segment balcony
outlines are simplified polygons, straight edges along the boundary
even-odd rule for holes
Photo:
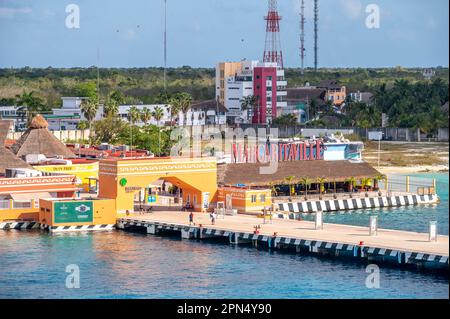
[[[283,81],[277,81],[277,86],[284,87],[288,86],[287,85],[287,81],[285,80]]]

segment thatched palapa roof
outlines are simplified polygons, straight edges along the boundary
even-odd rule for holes
[[[76,158],[75,154],[53,135],[48,129],[48,122],[40,115],[36,115],[33,119],[29,127],[15,144],[11,147],[11,151],[19,157],[22,157],[29,154],[42,154],[48,157],[54,157],[61,156],[67,158]]]
[[[269,167],[269,164],[255,164],[251,163],[237,164],[230,164],[218,166],[218,183],[221,185],[234,186],[232,185],[243,184],[247,186],[267,186],[271,184],[284,184],[287,177],[294,176],[293,182],[301,182],[301,178],[310,178],[314,182],[319,178],[324,178],[329,182],[345,182],[348,178],[353,177],[357,179],[368,178],[373,178],[381,174],[378,171],[368,164],[364,162],[358,163],[353,163],[349,161],[327,161],[319,160],[317,161],[300,161],[278,162],[278,167],[274,174],[260,174],[260,167]]]
[[[13,154],[12,152],[5,148],[4,143],[5,145],[5,140],[9,131],[10,126],[12,125],[12,121],[4,120],[0,120],[0,174],[4,174],[6,168],[33,168],[22,160]]]

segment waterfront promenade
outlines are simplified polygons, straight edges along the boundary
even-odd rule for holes
[[[315,230],[315,222],[273,219],[271,225],[268,218],[265,225],[262,218],[241,215],[233,216],[218,216],[215,225],[212,225],[208,214],[195,213],[194,215],[195,227],[202,225],[202,228],[239,233],[248,233],[253,234],[255,225],[261,225],[259,235],[271,237],[276,233],[276,237],[284,237],[311,241],[335,243],[357,246],[374,247],[382,249],[417,253],[429,255],[449,256],[449,236],[439,235],[437,241],[429,242],[427,233],[419,233],[395,230],[379,229],[377,236],[370,236],[368,227],[331,224],[324,224],[323,230]],[[188,212],[167,212],[160,211],[142,215],[137,214],[120,220],[154,224],[166,224],[181,227],[190,227],[188,220]]]

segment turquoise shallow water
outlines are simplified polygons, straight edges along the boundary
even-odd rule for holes
[[[226,245],[202,243],[120,232],[61,234],[51,235],[37,231],[0,231],[0,298],[448,298],[448,278],[439,276],[380,267],[380,289],[369,289],[365,287],[366,273],[363,265],[313,257],[261,251],[244,247],[231,247]],[[448,233],[448,174],[438,174],[438,187],[442,201],[441,205],[430,207],[415,207],[379,212],[381,227],[426,231],[428,220],[437,219],[440,224],[440,233]],[[327,216],[326,221],[361,225],[367,225],[369,213],[356,213]],[[66,267],[70,264],[77,264],[80,270],[80,289],[66,289]]]

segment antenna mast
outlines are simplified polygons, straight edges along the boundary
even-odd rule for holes
[[[280,27],[279,23],[282,18],[278,13],[277,8],[277,0],[269,0],[269,8],[268,13],[265,19],[267,21],[266,34],[265,49],[264,53],[263,62],[277,62],[279,67],[283,69],[283,57],[281,48],[280,35]]]
[[[304,0],[301,0],[301,10],[300,14],[301,18],[300,25],[301,29],[300,40],[301,45],[300,46],[301,66],[301,75],[304,75],[304,71],[305,51],[305,19],[304,8],[305,10]]]

